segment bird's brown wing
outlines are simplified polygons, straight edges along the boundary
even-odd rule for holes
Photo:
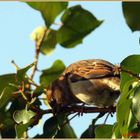
[[[69,77],[70,77],[72,81],[77,81],[83,79],[90,79],[99,78],[107,76],[113,76],[114,74],[114,65],[106,61],[97,59],[93,59],[89,60],[85,60],[79,61],[75,63],[74,63],[67,67],[63,74],[63,76],[69,75]]]

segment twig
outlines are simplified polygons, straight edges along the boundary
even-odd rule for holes
[[[28,82],[37,88],[38,87],[40,86],[38,85],[26,74],[27,77],[29,81]],[[16,64],[14,60],[12,60],[11,62],[15,67],[17,72],[19,69],[20,69],[18,65]]]
[[[16,64],[14,60],[11,61],[11,62],[15,67],[17,72],[19,69],[19,68],[17,64]]]
[[[30,77],[28,77],[29,81],[28,82],[37,88],[38,87],[40,86],[34,82]]]
[[[106,124],[108,118],[110,114],[111,113],[108,113],[104,121],[104,124]]]
[[[62,128],[73,119],[80,114],[78,113],[76,113],[76,114],[69,119],[68,119],[65,121],[63,123],[60,127]]]
[[[47,27],[45,30],[42,38],[41,41],[36,40],[35,43],[36,48],[35,53],[35,65],[33,66],[32,73],[30,77],[32,80],[34,76],[37,69],[38,62],[40,50],[41,47],[44,39],[48,30],[47,31]]]

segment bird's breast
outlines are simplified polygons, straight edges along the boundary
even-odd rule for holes
[[[69,85],[71,90],[74,95],[75,96],[83,102],[87,104],[92,104],[101,107],[109,106],[113,105],[115,101],[119,95],[119,89],[120,91],[119,83],[120,81],[118,77],[110,77],[108,78],[94,79],[77,81],[75,82],[71,82],[69,79]]]

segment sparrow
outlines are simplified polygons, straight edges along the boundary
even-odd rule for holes
[[[99,59],[91,59],[89,60],[82,60],[74,63],[68,66],[60,76],[60,77],[50,84],[47,90],[47,97],[49,104],[53,107],[62,107],[71,105],[75,105],[81,103],[83,103],[87,105],[93,105],[100,108],[115,106],[117,98],[119,97],[120,93],[120,73],[119,66],[114,65],[111,63],[107,61]]]

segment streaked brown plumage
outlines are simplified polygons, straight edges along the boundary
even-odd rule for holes
[[[120,79],[119,77],[120,75],[118,67],[104,60],[96,59],[93,59],[89,60],[82,60],[72,64],[66,68],[62,75],[49,86],[47,93],[47,97],[49,102],[51,106],[63,106],[70,105],[78,103],[83,103],[91,105],[94,105],[98,107],[106,107],[113,106],[120,93],[119,85],[120,83]]]

